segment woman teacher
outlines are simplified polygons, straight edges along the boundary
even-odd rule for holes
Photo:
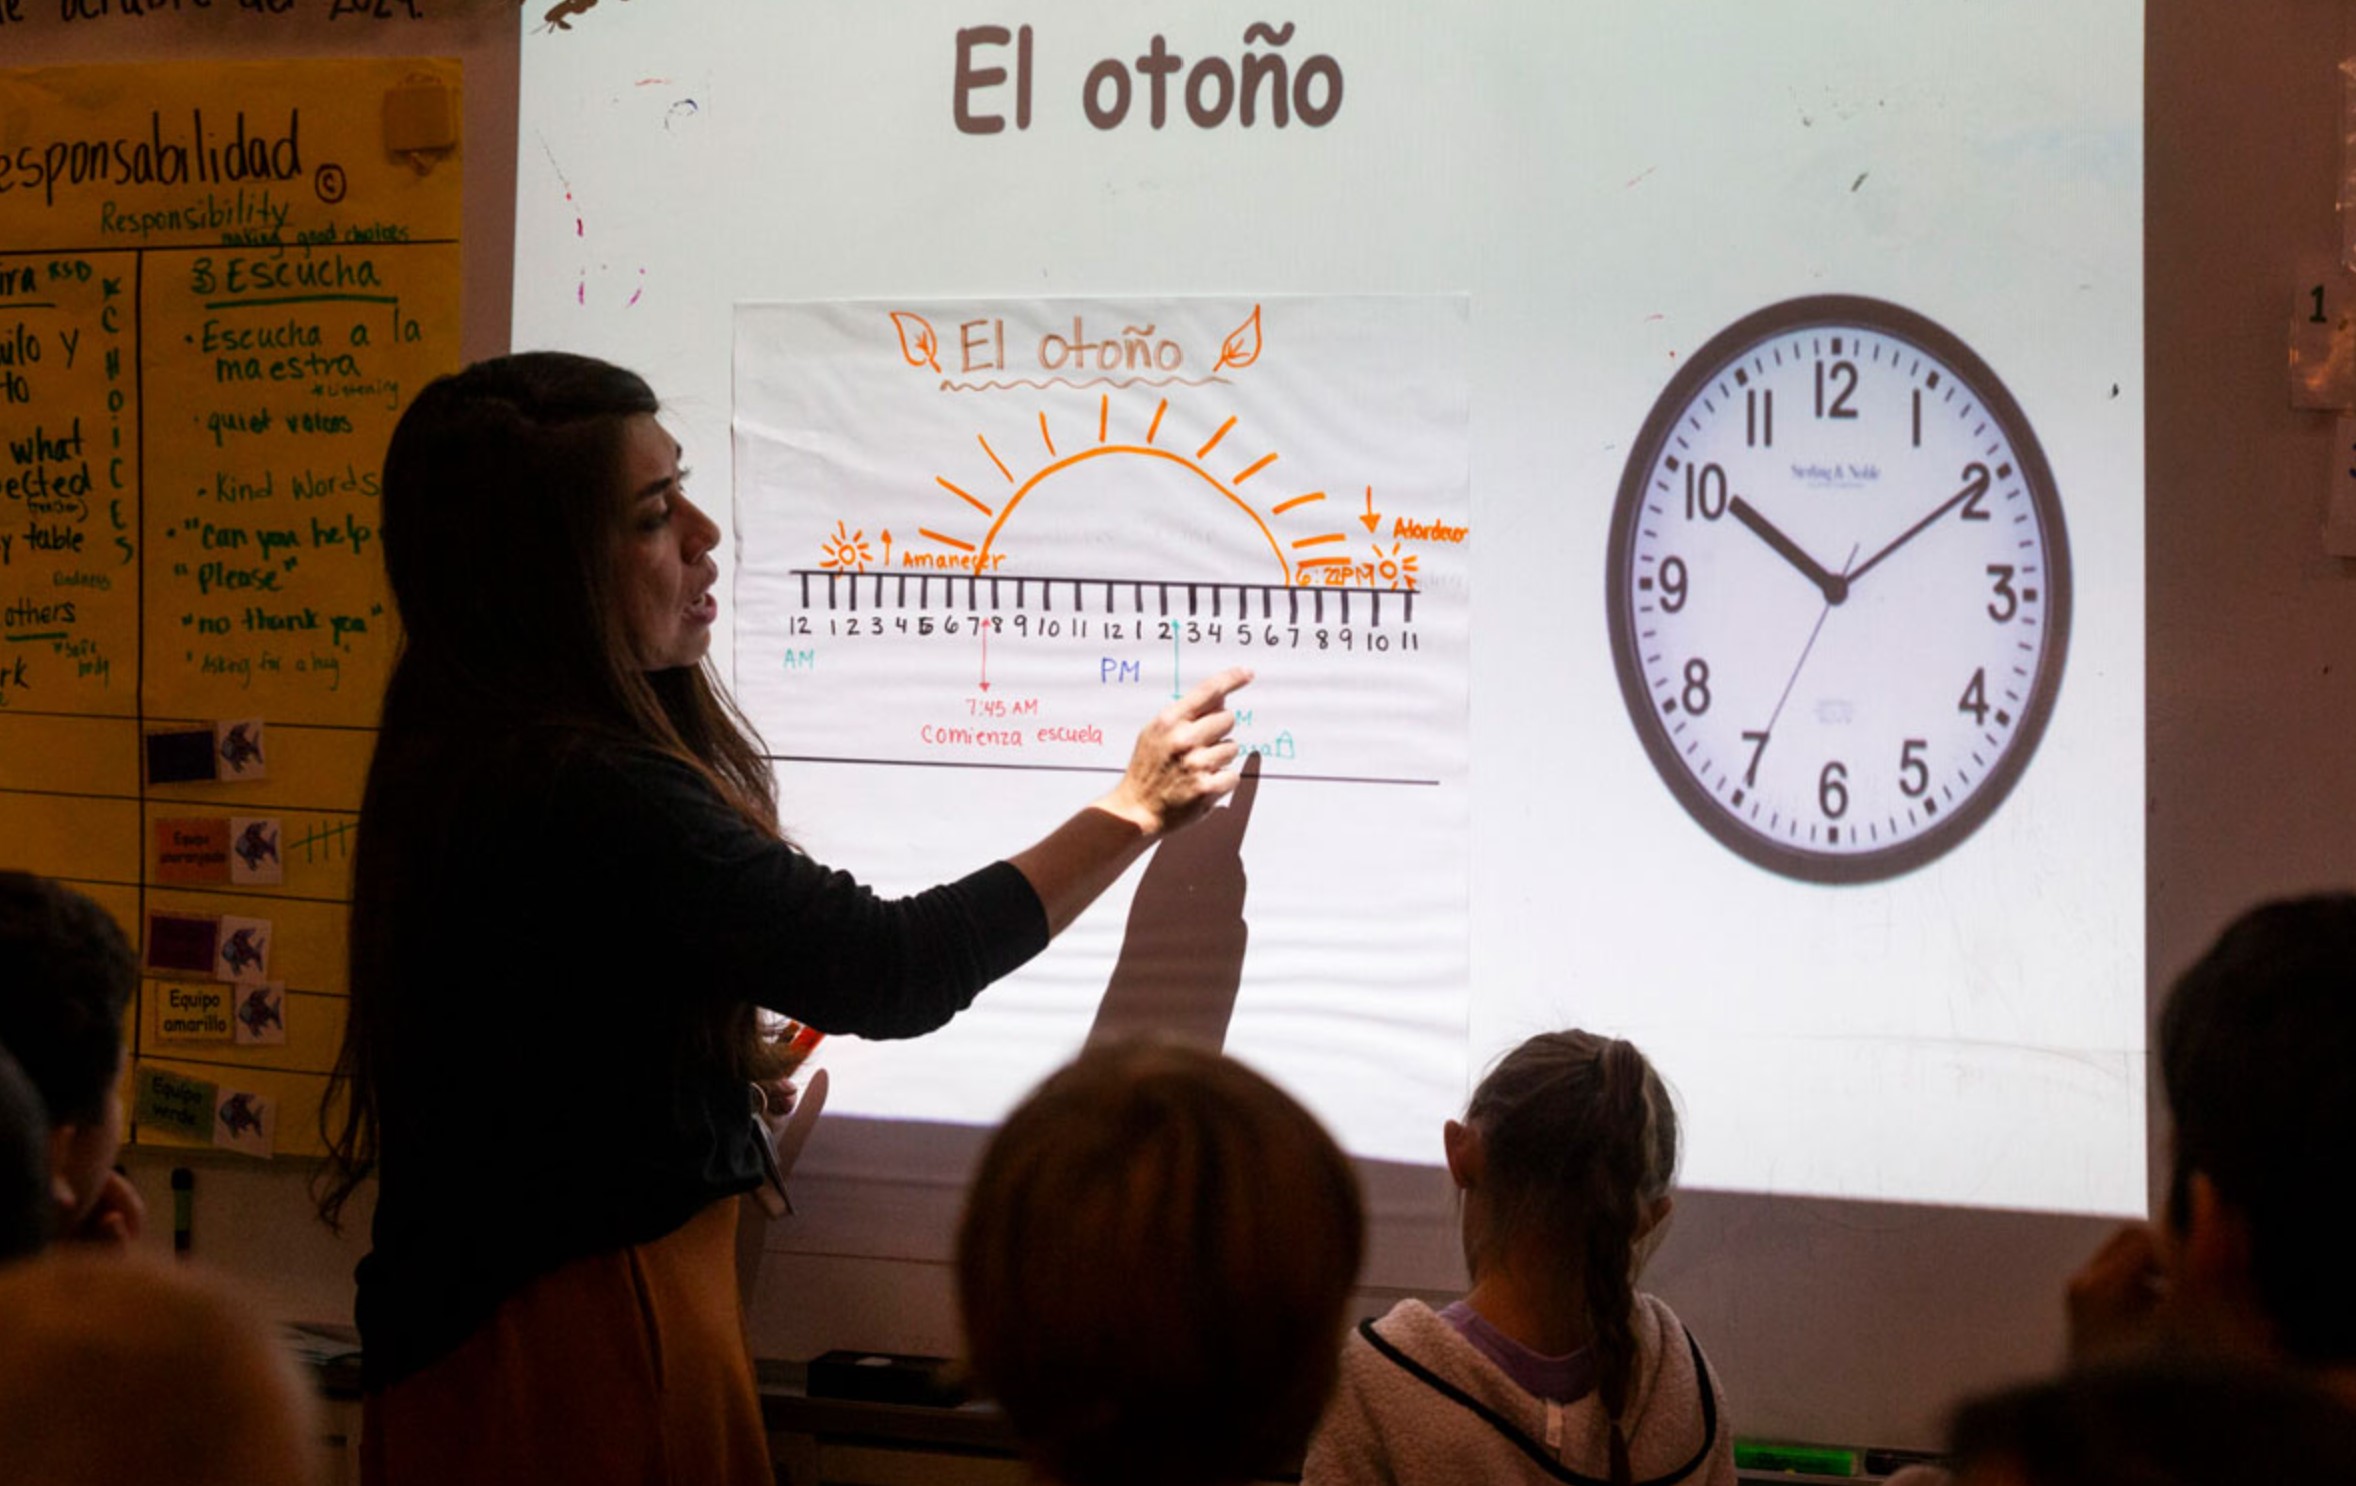
[[[679,452],[641,378],[591,357],[531,352],[481,363],[425,386],[397,424],[383,467],[381,542],[403,631],[362,803],[351,924],[350,1007],[322,1211],[332,1222],[363,1178],[378,1177],[372,1251],[359,1266],[357,1314],[364,1347],[364,1480],[386,1486],[502,1481],[762,1483],[772,1479],[733,1282],[734,1199],[763,1179],[747,1088],[780,1071],[755,1025],[759,1007],[835,1032],[888,1039],[931,1031],[1043,947],[1156,839],[1208,811],[1238,778],[1227,695],[1250,679],[1239,669],[1211,678],[1146,724],[1120,783],[1023,852],[908,898],[888,901],[800,853],[779,831],[769,764],[708,664],[720,528],[686,496]]]

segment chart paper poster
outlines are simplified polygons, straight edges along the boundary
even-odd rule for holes
[[[832,1052],[834,1067],[873,1059],[874,1076],[840,1076],[839,1112],[972,1123],[992,1122],[1040,1077],[1111,1026],[1204,1036],[1280,1078],[1363,1156],[1419,1160],[1461,1092],[1467,1001],[1469,546],[1465,300],[1460,297],[1241,297],[853,302],[739,306],[736,317],[736,692],[782,766],[794,829],[816,853],[899,890],[1014,852],[1115,782],[1147,717],[1222,667],[1249,666],[1256,680],[1234,698],[1235,736],[1257,773],[1231,806],[1168,844],[1040,962],[990,993],[946,1032],[912,1044]]]
[[[268,1155],[283,1105],[292,1148],[316,1148],[314,1109],[341,1036],[351,830],[396,635],[377,542],[380,462],[393,423],[420,385],[458,362],[460,143],[402,121],[456,114],[460,69],[444,58],[23,68],[0,77],[0,864],[61,876],[107,905],[134,937],[159,921],[211,925],[220,944],[239,947],[237,977],[284,983],[267,1008],[272,1044],[159,1047],[184,1011],[161,981],[143,987],[133,1049],[143,1075],[216,1068],[241,1100],[222,1115],[238,1148]],[[189,1133],[161,1118],[133,1131],[142,1142]]]

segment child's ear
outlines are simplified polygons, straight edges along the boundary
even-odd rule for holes
[[[1467,1124],[1451,1119],[1444,1124],[1443,1137],[1447,1166],[1456,1188],[1468,1191],[1479,1185],[1485,1162],[1485,1153],[1479,1131]]]
[[[1639,1216],[1635,1239],[1639,1244],[1663,1227],[1674,1209],[1674,1194],[1664,1194],[1645,1207]]]
[[[61,1219],[71,1216],[80,1209],[83,1195],[75,1191],[69,1175],[75,1168],[75,1146],[81,1135],[82,1127],[74,1124],[60,1124],[50,1130],[48,1140],[48,1163],[50,1188]]]

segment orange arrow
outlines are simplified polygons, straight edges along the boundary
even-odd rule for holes
[[[1373,508],[1371,485],[1366,487],[1366,513],[1358,519],[1364,523],[1371,534],[1379,532],[1382,518]]]
[[[892,538],[888,528],[880,531],[884,549],[883,566],[889,569]]]

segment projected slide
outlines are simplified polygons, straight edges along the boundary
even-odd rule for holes
[[[1260,754],[1260,786],[1214,838],[1133,873],[1046,955],[934,1041],[827,1045],[835,1104],[864,1119],[981,1127],[1112,1018],[1193,1018],[1299,1095],[1363,1158],[1436,1165],[1439,1129],[1491,1057],[1536,1030],[1577,1023],[1637,1039],[1681,1096],[1690,1186],[2077,1213],[2141,1212],[2144,1198],[2142,7],[2136,0],[1897,7],[1860,0],[1218,6],[835,7],[637,0],[525,38],[515,341],[586,348],[635,365],[657,385],[707,498],[733,497],[732,677],[768,739],[795,839],[889,890],[913,889],[1020,847],[1099,789],[1152,701],[1220,663],[1256,666],[1239,737]],[[812,1149],[846,1179],[888,1181],[847,1134]]]

